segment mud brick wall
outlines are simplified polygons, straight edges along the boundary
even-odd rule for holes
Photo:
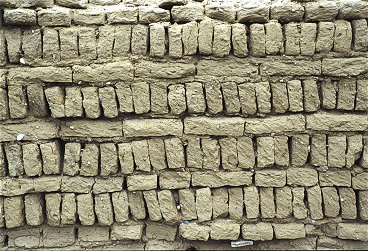
[[[231,249],[231,245],[248,244],[238,249],[367,249],[368,242],[368,1],[323,1],[119,0],[0,0],[0,249],[128,249],[141,250],[164,249]]]

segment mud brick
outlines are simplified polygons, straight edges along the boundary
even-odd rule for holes
[[[16,63],[16,64],[20,62],[21,41],[21,39],[22,31],[18,28],[14,28],[12,29],[4,29],[4,33],[7,45],[7,53],[8,59],[10,63]]]
[[[352,43],[352,29],[351,24],[349,21],[343,20],[338,20],[333,23],[335,24],[334,43],[333,50],[336,52],[346,53],[350,52]]]
[[[235,56],[240,57],[244,57],[248,54],[247,39],[247,27],[243,24],[235,23],[237,24],[232,24],[232,43],[234,54]],[[267,51],[267,35],[266,37],[266,53]],[[201,35],[201,25],[200,27],[200,33]],[[266,36],[267,34],[267,27],[266,29]],[[199,45],[201,45],[201,42],[199,42]],[[200,50],[201,52],[201,46],[200,48],[199,46]],[[201,39],[200,35],[199,39]]]
[[[228,189],[229,197],[229,215],[230,219],[238,220],[243,218],[243,192],[242,188],[230,188]]]
[[[328,139],[328,166],[333,167],[341,167],[345,166],[346,155],[345,157],[345,155],[347,147],[346,136],[344,135],[342,136],[329,136]]]
[[[93,225],[95,222],[94,203],[94,199],[92,195],[93,194],[80,194],[76,196],[77,206],[77,211],[79,220],[82,225]]]
[[[136,175],[128,176],[127,179],[127,186],[129,191],[143,190],[147,190],[156,189],[157,187],[157,175],[155,174],[152,174],[148,175]]]
[[[24,207],[24,201],[22,196],[16,196],[14,197],[5,197],[4,200],[4,216],[6,228],[11,228],[23,226],[25,222]]]
[[[198,137],[194,137],[196,136],[187,138],[186,157],[187,162],[187,166],[190,168],[202,168],[203,162],[201,146],[201,139]]]
[[[240,112],[240,101],[239,101],[237,85],[235,83],[231,82],[225,82],[227,83],[222,83],[222,91],[224,102],[225,107],[227,112],[230,113],[236,113]]]
[[[227,217],[229,213],[229,194],[227,189],[225,188],[218,188],[212,190],[212,194],[213,212],[213,219],[215,219],[219,217]],[[234,209],[238,209],[241,207],[243,213],[243,205],[241,206],[237,205],[236,201],[234,201],[234,195],[233,198],[233,204],[236,204],[237,207],[233,208],[233,215],[234,213]],[[237,195],[239,195],[240,191],[236,191]],[[242,195],[241,200],[243,203],[243,197]],[[237,213],[241,210],[236,210]]]
[[[207,106],[208,108],[208,112],[212,114],[216,114],[220,113],[223,109],[223,99],[221,91],[221,85],[217,83],[205,83],[206,99]]]
[[[304,110],[307,112],[313,112],[318,111],[320,107],[319,90],[317,83],[315,80],[303,80],[303,85],[304,105]]]
[[[257,241],[258,240],[262,241],[271,240],[273,239],[273,229],[272,224],[268,223],[260,222],[261,223],[251,224],[243,224],[242,227],[242,235],[244,239]]]
[[[202,83],[196,82],[192,82],[194,83],[188,83],[185,85],[186,91],[187,104],[188,108],[188,112],[193,113],[202,113],[205,111],[206,107]]]
[[[33,226],[37,226],[42,224],[44,219],[43,212],[43,200],[41,196],[41,194],[28,194],[30,195],[25,195],[24,201],[25,207],[25,216],[27,224]]]
[[[184,220],[190,220],[197,219],[197,215],[195,197],[195,193],[193,190],[189,189],[181,189],[183,190],[179,190],[179,200],[182,216]]]
[[[149,152],[147,140],[142,140],[140,141],[133,141],[132,143],[132,147],[134,159],[136,165],[136,169],[139,170],[149,172],[151,169],[149,156]]]
[[[79,30],[79,35],[78,33],[79,41],[79,51],[80,57],[87,61],[89,60],[93,60],[97,58],[97,32],[95,28],[89,27],[81,27]]]
[[[341,239],[348,239],[362,241],[367,241],[368,237],[367,233],[368,233],[367,226],[368,225],[364,224],[344,223],[338,223],[337,230],[337,236]]]
[[[101,103],[103,111],[104,116],[107,118],[113,118],[118,116],[118,105],[116,99],[115,89],[112,87],[102,87],[104,88],[99,88],[98,93],[99,91],[99,99]]]
[[[149,34],[150,36],[150,56],[155,57],[162,57],[165,55],[166,51],[165,29],[165,28],[162,24],[154,23],[149,26],[150,28]]]
[[[274,192],[272,187],[261,187],[260,190],[259,199],[260,197],[260,204],[259,202],[261,214],[261,218],[274,218],[275,216],[276,211],[274,199]]]
[[[212,20],[210,19],[205,19],[198,23],[198,44],[199,54],[204,55],[211,55],[212,53],[213,39],[214,28],[214,24]]]
[[[136,223],[138,224],[126,225],[118,225],[114,224],[111,229],[111,240],[140,240],[142,237],[144,226],[144,224],[140,224]]]
[[[82,102],[82,95],[81,91],[79,87],[69,87],[65,88],[65,116],[68,117],[82,117],[83,115]]]
[[[355,103],[356,89],[356,81],[354,80],[340,80],[338,83],[338,88],[337,105],[337,109],[346,110],[354,110]]]
[[[217,57],[223,57],[229,55],[231,48],[231,26],[230,24],[220,23],[222,24],[218,24],[214,25],[214,32],[213,39],[212,54]]]
[[[272,106],[273,108],[276,113],[284,113],[288,110],[289,106],[288,97],[288,93],[285,82],[279,82],[275,83],[271,83],[272,101]]]
[[[59,34],[57,30],[55,29],[49,28],[45,28],[43,31],[43,40],[42,38],[43,44],[43,49],[42,47],[43,54],[43,58],[48,61],[55,62],[56,62],[60,61],[61,57],[60,52],[60,46],[59,48],[60,43],[59,38]]]
[[[307,187],[316,185],[318,182],[318,174],[316,170],[306,165],[302,168],[289,168],[287,171],[287,184],[293,186],[303,186]]]
[[[326,139],[326,135],[322,134],[314,134],[311,139],[311,154],[310,163],[315,166],[327,166],[327,156]]]
[[[276,206],[276,218],[286,218],[292,215],[292,191],[290,187],[283,187],[281,188],[275,188]]]
[[[347,142],[346,161],[346,167],[350,168],[351,167],[353,166],[360,157],[362,155],[363,147],[363,140],[361,135],[354,135],[352,136],[348,136],[347,138]],[[363,167],[365,166],[363,165],[362,165]]]
[[[182,57],[183,51],[183,46],[181,34],[182,32],[182,26],[177,24],[172,24],[174,25],[170,25],[168,29],[168,39],[169,47],[168,51],[169,55],[170,56],[174,58],[178,58]]]
[[[183,113],[186,109],[187,108],[185,92],[186,92],[184,85],[180,84],[175,84],[173,85],[169,85],[168,90],[168,103],[170,108],[170,112],[173,114],[179,114]]]
[[[257,170],[255,176],[255,182],[256,186],[265,187],[281,187],[285,186],[286,182],[286,171],[284,170],[273,170],[267,169],[269,170]]]
[[[27,86],[27,91],[28,103],[30,111],[37,117],[43,117],[48,115],[48,109],[44,92],[43,87],[39,84],[34,84]]]
[[[116,222],[124,222],[128,220],[129,220],[129,207],[128,196],[126,191],[123,191],[119,192],[115,192],[111,195],[114,213],[114,218]]]
[[[364,19],[361,19],[357,20],[352,20],[351,25],[352,25],[353,39],[353,49],[356,51],[366,51],[368,46],[368,41],[365,35],[368,31],[367,21]]]
[[[202,150],[203,158],[203,168],[206,169],[210,169],[215,170],[219,168],[220,164],[220,147],[217,140],[215,139],[206,138],[202,138],[201,141]]]
[[[331,51],[333,47],[333,43],[334,39],[333,38],[335,30],[335,28],[334,23],[330,22],[319,22],[318,25],[317,31],[316,48],[316,52],[327,53]]]
[[[47,224],[51,226],[59,226],[61,222],[61,194],[57,193],[50,193],[45,195],[45,202],[46,214]]]
[[[305,188],[303,187],[296,187],[292,188],[293,201],[292,202],[293,212],[293,216],[297,219],[304,219],[307,217],[308,213],[304,200],[305,196]]]
[[[199,222],[208,221],[212,219],[212,212],[213,208],[212,197],[210,188],[202,188],[197,190],[196,191],[196,208],[198,219]]]
[[[84,148],[81,154],[81,160],[80,175],[85,176],[96,176],[98,175],[99,159],[99,155],[100,155],[98,146],[94,144],[85,144]]]
[[[120,143],[122,144],[118,144],[118,154],[121,171],[124,174],[129,174],[133,172],[134,168],[134,164],[133,153],[131,143]]]
[[[150,88],[148,83],[142,82],[140,83],[134,83],[131,85],[134,105],[135,113],[140,114],[147,113],[151,110],[150,103]]]
[[[315,186],[306,189],[307,195],[307,202],[309,210],[310,217],[313,219],[321,219],[323,218],[322,203],[322,197],[321,190],[319,186]]]
[[[187,224],[181,223],[179,226],[179,232],[182,238],[189,240],[194,240],[207,241],[209,237],[210,232],[210,228],[209,226],[205,226],[192,223],[193,224]]]
[[[140,191],[128,191],[128,198],[130,211],[132,215],[133,219],[141,220],[146,218],[145,201],[144,203],[143,193]]]
[[[54,118],[60,118],[65,117],[65,113],[64,98],[65,98],[64,91],[62,88],[56,86],[49,88],[45,89],[45,93],[49,107],[51,111],[51,116]]]
[[[153,83],[150,85],[151,103],[151,111],[154,113],[159,114],[163,114],[168,113],[167,94],[167,89],[166,84],[157,83]]]
[[[275,162],[275,150],[274,141],[273,137],[258,137],[257,140],[257,166],[262,168],[272,166]]]
[[[36,25],[36,15],[37,15],[35,10],[18,8],[20,9],[5,9],[4,12],[4,22],[9,25]]]
[[[237,142],[235,138],[225,138],[219,140],[221,151],[222,168],[225,169],[234,169],[236,168],[238,164],[237,149]]]
[[[353,189],[351,188],[338,188],[339,200],[341,208],[341,215],[343,219],[356,219],[357,217],[357,206],[356,195]]]
[[[317,25],[314,23],[301,23],[300,28],[301,26],[300,33],[301,31],[300,44],[301,55],[304,55],[311,56],[315,54],[315,49],[316,45],[315,44],[317,29]]]
[[[22,175],[24,172],[22,157],[22,149],[20,145],[16,144],[7,144],[4,146],[5,154],[6,158],[8,162],[8,174],[13,177]]]
[[[338,216],[340,212],[339,195],[338,197],[337,191],[335,187],[324,187],[320,190],[322,190],[323,204],[324,214],[326,217],[330,217],[333,218]]]
[[[329,79],[322,81],[321,85],[322,93],[322,107],[326,109],[335,109],[337,104],[337,94],[338,88],[336,84],[336,82],[333,82]]]
[[[80,161],[81,145],[78,143],[67,143],[65,145],[64,160],[63,173],[72,176],[76,175],[79,171],[80,167]]]
[[[162,217],[161,211],[158,199],[157,193],[155,190],[151,190],[149,191],[143,191],[144,198],[146,203],[149,217],[151,221],[159,221],[163,218]]]
[[[22,146],[23,153],[23,157],[24,169],[27,176],[37,176],[41,175],[42,171],[42,166],[40,150],[38,145],[36,144],[27,144]]]
[[[240,234],[240,224],[230,222],[221,220],[217,220],[219,221],[212,222],[211,225],[211,229],[210,233],[211,239],[216,240],[237,240]]]
[[[4,120],[8,118],[9,116],[9,111],[8,102],[7,91],[5,89],[1,88],[0,89],[0,120]]]
[[[106,176],[117,173],[118,169],[118,159],[117,148],[115,144],[111,143],[105,143],[100,145],[100,151],[101,157],[100,155],[101,167],[101,176]]]
[[[252,138],[248,137],[241,137],[237,139],[237,148],[238,162],[238,166],[241,168],[253,168],[255,164],[255,153]]]
[[[285,224],[273,224],[273,226],[275,234],[276,239],[293,239],[304,238],[306,235],[304,224],[300,223],[289,223]]]
[[[246,83],[244,84],[240,84],[238,87],[242,113],[252,115],[256,113],[257,111],[257,107],[255,89],[255,84],[253,83]]]
[[[250,52],[252,56],[260,57],[265,56],[266,47],[266,38],[265,29],[263,24],[251,24],[250,27]]]
[[[97,44],[97,54],[98,58],[103,59],[111,59],[113,55],[113,53],[115,29],[117,27],[107,25],[99,27],[98,34],[99,32],[99,38]]]
[[[299,55],[300,53],[300,40],[301,36],[300,31],[300,24],[296,23],[288,23],[284,25],[284,33],[286,38],[285,43],[285,54],[288,55]]]
[[[266,54],[269,55],[277,55],[278,53],[282,53],[284,52],[283,43],[283,38],[282,27],[280,23],[273,21],[272,21],[268,23],[264,24],[266,37],[265,40],[265,44]]]
[[[292,80],[287,83],[288,94],[289,100],[289,111],[294,112],[299,112],[303,111],[303,97],[302,86],[301,81],[297,80]]]
[[[8,95],[9,109],[9,113],[11,118],[23,118],[27,116],[28,112],[28,105],[27,98],[25,90],[25,88],[21,86],[8,86]]]
[[[115,25],[115,31],[114,38],[115,38],[114,42],[113,53],[113,57],[118,57],[123,56],[129,53],[131,49],[132,28],[132,26],[130,25]]]
[[[359,191],[359,201],[357,202],[359,207],[359,217],[363,220],[367,220],[368,218],[368,191]]]
[[[178,213],[175,199],[171,191],[169,190],[162,190],[158,192],[158,198],[161,212],[164,220],[169,223],[175,223],[178,221],[179,217]]]
[[[368,81],[364,80],[357,80],[357,90],[356,101],[356,105],[355,109],[361,111],[368,111]]]
[[[319,182],[321,186],[341,186],[350,187],[351,185],[351,172],[348,170],[330,170],[332,171],[320,172],[319,175]]]
[[[96,118],[100,117],[101,113],[100,106],[100,102],[98,94],[98,88],[96,87],[83,87],[81,89],[83,96],[83,100],[82,102],[86,118]]]
[[[65,193],[67,194],[62,194],[61,214],[61,224],[64,225],[70,225],[75,224],[77,209],[76,198],[74,193]]]
[[[124,83],[118,83],[116,86],[115,93],[116,91],[117,98],[119,105],[119,112],[123,113],[127,113],[134,112],[133,100],[133,96],[131,86]]]
[[[154,170],[162,170],[166,168],[167,166],[166,161],[165,148],[164,141],[161,139],[150,139],[149,141],[148,139],[149,155],[151,164]]]
[[[170,168],[184,168],[185,166],[185,162],[184,149],[183,144],[179,138],[172,138],[168,139],[164,139],[167,161],[169,169]]]
[[[270,86],[268,82],[261,82],[255,84],[256,96],[258,112],[261,113],[270,113],[271,111],[271,95]]]
[[[97,177],[95,178],[95,182],[93,186],[93,193],[96,194],[105,193],[110,192],[121,191],[124,184],[124,177],[116,176],[112,176],[114,177],[103,178],[105,177]]]
[[[40,144],[40,148],[42,157],[42,161],[43,173],[46,174],[59,174],[60,172],[61,158],[60,146],[58,141],[53,141],[55,142],[52,142]]]
[[[151,222],[151,223],[146,224],[146,236],[148,239],[163,240],[170,241],[174,241],[177,233],[177,226],[172,226],[164,224]]]
[[[134,25],[132,27],[131,46],[131,50],[132,54],[144,55],[147,53],[148,45],[148,38],[149,30],[148,26],[142,25]]]
[[[111,225],[113,222],[113,209],[111,201],[110,194],[99,194],[95,195],[94,200],[95,204],[94,204],[97,220],[100,225]]]
[[[182,25],[182,38],[184,55],[193,55],[197,53],[198,47],[198,36],[199,34],[197,22],[193,21]]]
[[[258,218],[259,216],[260,211],[259,210],[259,200],[260,202],[258,188],[255,186],[250,186],[248,187],[244,187],[244,204],[245,206],[246,216],[249,220],[250,219]]]
[[[307,161],[309,153],[309,135],[303,134],[298,135],[292,136],[291,157],[291,164],[295,166],[303,166]]]
[[[159,177],[160,188],[163,189],[174,189],[189,188],[190,186],[191,174],[188,172],[173,172],[165,171],[167,172],[162,172]]]
[[[289,154],[288,137],[286,136],[276,136],[274,137],[275,155],[275,164],[281,166],[288,166],[289,164]]]
[[[354,177],[352,177],[352,188],[358,190],[366,190],[368,186],[368,173],[365,172],[363,173],[358,174]]]

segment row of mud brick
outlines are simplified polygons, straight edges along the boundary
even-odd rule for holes
[[[368,150],[367,139],[363,140],[362,135],[352,135],[354,136],[315,134],[311,136],[307,134],[298,134],[291,136],[276,136],[227,138],[213,139],[215,138],[188,136],[183,139],[176,138],[140,140],[120,144],[108,143],[95,144],[91,143],[67,143],[56,141],[45,143],[27,143],[21,144],[11,143],[0,145],[0,176],[8,176],[15,177],[24,175],[30,177],[54,174],[63,174],[71,176],[79,175],[84,176],[107,176],[119,173],[126,174],[131,174],[136,171],[141,172],[161,171],[167,169],[178,169],[235,170],[270,167],[299,167],[308,164],[320,168],[350,168],[356,165],[368,169]]]
[[[238,57],[245,57],[249,55],[256,57],[263,57],[267,55],[311,56],[317,53],[328,53],[332,51],[342,55],[348,55],[353,52],[363,52],[368,50],[368,40],[366,36],[368,29],[367,21],[363,19],[350,21],[340,20],[334,22],[308,23],[290,23],[283,25],[277,22],[271,22],[264,24],[259,23],[248,25],[240,24],[218,23],[209,20],[205,20],[198,23],[194,21],[186,24],[177,24],[166,26],[160,23],[148,25],[111,25],[98,27],[46,28],[41,29],[37,27],[27,28],[5,28],[0,31],[0,64],[39,64],[43,62],[66,62],[72,60],[76,62],[90,62],[97,59],[108,59],[125,56],[129,54],[140,55],[148,55],[154,57],[163,57],[167,54],[171,57],[178,58],[188,55],[212,55],[218,57],[223,57],[232,54]]]
[[[360,220],[364,222],[368,220],[368,190],[354,190],[348,187],[321,187],[317,185],[310,187],[293,187],[289,186],[277,187],[259,187],[252,185],[247,187],[221,188],[211,189],[207,187],[195,189],[131,191],[121,189],[115,192],[94,194],[88,193],[83,194],[69,193],[39,193],[0,198],[0,227],[13,228],[25,225],[38,226],[45,223],[51,226],[73,225],[79,222],[83,225],[92,225],[96,224],[103,226],[126,222],[130,220],[138,220],[163,221],[169,224],[174,224],[185,221],[206,222],[222,218],[239,222],[249,221],[254,222],[258,219],[279,219],[278,222],[288,222],[298,220],[305,222],[313,220],[323,223],[323,219],[350,220]]]
[[[33,25],[37,24],[41,26],[70,26],[71,24],[80,25],[103,25],[106,23],[142,23],[144,24],[156,22],[176,22],[180,23],[194,21],[200,21],[206,18],[210,18],[231,23],[238,22],[243,23],[266,22],[273,19],[281,22],[320,21],[331,21],[335,19],[348,19],[367,18],[368,4],[363,1],[318,1],[301,4],[301,3],[287,1],[283,3],[266,4],[262,2],[235,4],[235,2],[226,3],[213,1],[213,2],[202,3],[182,0],[170,1],[151,1],[151,6],[134,6],[134,1],[107,0],[80,0],[76,1],[66,0],[34,0],[30,1],[20,0],[0,0],[0,6],[18,9],[5,9],[4,14],[4,21],[6,25]],[[139,5],[138,1],[135,5]],[[43,7],[38,9],[35,7]]]
[[[88,86],[56,86],[50,87],[37,84],[31,84],[27,86],[17,85],[12,85],[5,89],[0,88],[0,120],[24,118],[31,114],[37,117],[51,116],[55,118],[72,117],[84,117],[96,119],[101,117],[110,118],[115,118],[122,114],[132,113],[137,114],[169,114],[173,115],[206,113],[212,115],[223,113],[230,114],[239,114],[247,116],[259,116],[263,114],[280,114],[290,112],[315,112],[321,109],[330,110],[359,111],[368,111],[368,81],[350,79],[335,81],[328,79],[320,81],[309,79],[304,81],[294,80],[271,83],[267,82],[238,84],[231,82],[219,84],[194,82],[182,84],[135,82],[130,84],[118,82],[113,85],[104,87]]]

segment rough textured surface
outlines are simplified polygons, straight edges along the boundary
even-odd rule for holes
[[[359,0],[240,1],[200,0],[0,0],[0,249],[9,250],[37,249],[68,250],[206,250],[253,249],[257,250],[320,249],[366,249],[368,241],[368,41],[368,2]]]

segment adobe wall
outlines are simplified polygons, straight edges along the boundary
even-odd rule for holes
[[[0,0],[1,17],[0,36],[0,248],[5,249],[128,249],[231,249],[231,245],[247,245],[237,249],[366,249],[368,245],[368,43],[368,1],[273,1],[111,0]]]

